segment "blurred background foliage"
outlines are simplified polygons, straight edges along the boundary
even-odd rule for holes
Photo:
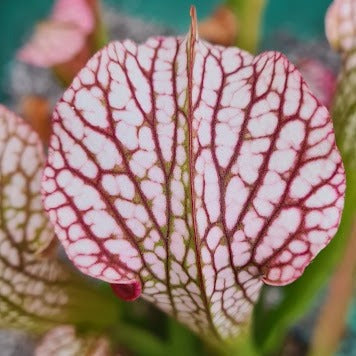
[[[269,0],[263,17],[262,34],[262,42],[278,30],[289,32],[301,39],[319,38],[324,36],[324,14],[331,0],[306,0],[293,1],[279,0]],[[29,36],[35,24],[40,20],[46,17],[52,7],[54,0],[0,0],[0,21],[1,25],[0,38],[1,49],[0,54],[0,78],[6,78],[6,67],[16,51],[24,41],[25,37]],[[193,1],[187,0],[164,2],[160,0],[103,0],[104,3],[130,15],[171,28],[180,33],[186,33],[189,23],[188,10]],[[197,8],[199,19],[205,19],[222,0],[197,0],[193,2]],[[0,100],[4,100],[4,91],[0,91]]]
[[[241,356],[258,355],[306,355],[306,345],[310,343],[312,331],[318,314],[327,294],[327,283],[335,266],[342,258],[354,216],[356,185],[348,184],[346,208],[339,233],[329,246],[321,253],[300,279],[291,285],[283,288],[265,288],[254,314],[253,333],[239,348]],[[141,301],[133,304],[118,302],[118,307],[121,311],[120,324],[114,337],[123,347],[127,347],[136,355],[186,355],[215,354],[216,351],[201,343],[197,337],[171,319]],[[322,59],[330,60],[325,51],[318,52],[315,47],[305,44],[315,42],[325,44],[324,17],[331,0],[301,0],[297,1],[277,0],[267,0],[260,31],[259,49],[282,50],[286,47],[286,51],[293,53],[303,46],[302,55],[309,53]],[[12,59],[16,51],[30,35],[36,23],[46,17],[53,4],[53,0],[0,0],[0,47],[0,101],[6,101],[6,92],[5,88]],[[166,28],[175,33],[186,33],[189,25],[188,11],[192,1],[188,0],[165,2],[161,0],[103,0],[104,4],[112,7],[123,13]],[[355,355],[356,346],[350,340],[356,340],[356,301],[351,307],[344,341],[339,349],[339,355]],[[218,0],[195,0],[200,21],[206,19],[222,1]],[[349,182],[355,182],[356,178],[354,170],[348,172]],[[263,0],[228,0],[230,5],[244,1],[250,2]],[[290,342],[290,338],[298,339],[298,343]],[[335,70],[334,61],[330,65]],[[289,38],[289,45],[284,42]]]

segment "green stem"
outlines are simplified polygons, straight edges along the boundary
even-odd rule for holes
[[[120,347],[125,347],[136,355],[153,356],[163,356],[167,355],[167,347],[164,342],[154,335],[148,331],[137,327],[136,326],[120,323],[113,329],[112,334],[112,339],[115,340]]]
[[[89,5],[91,8],[95,17],[95,27],[94,31],[91,36],[90,40],[91,44],[91,50],[93,54],[103,47],[108,43],[108,36],[106,27],[102,19],[102,13],[101,4],[100,0],[87,0]]]
[[[229,344],[225,352],[224,351],[224,355],[229,356],[233,355],[234,356],[241,356],[239,355],[248,356],[260,356],[260,355],[255,348],[254,343],[252,336],[252,330],[250,325],[249,327],[244,330],[243,333],[238,336],[234,341]]]
[[[237,18],[238,24],[238,34],[236,44],[239,47],[252,53],[256,53],[259,44],[260,34],[260,29],[263,15],[266,3],[266,0],[227,0],[227,5],[235,14]]]

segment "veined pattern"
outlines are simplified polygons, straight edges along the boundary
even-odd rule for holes
[[[112,43],[95,55],[78,75],[57,105],[53,118],[53,132],[43,182],[44,203],[57,234],[74,264],[84,273],[111,283],[116,291],[127,299],[135,299],[142,292],[142,296],[206,337],[228,338],[236,335],[248,320],[263,282],[274,285],[288,284],[298,278],[315,255],[326,245],[336,232],[342,210],[345,185],[343,165],[335,144],[332,124],[328,112],[314,97],[294,66],[280,53],[268,52],[255,57],[239,49],[214,46],[199,40],[194,22],[187,38],[152,38],[140,46],[130,41]]]

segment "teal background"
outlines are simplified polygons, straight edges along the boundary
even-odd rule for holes
[[[264,38],[271,36],[276,30],[285,30],[302,39],[320,37],[324,36],[324,18],[326,10],[332,0],[267,0],[267,7],[264,18],[262,32]],[[52,6],[54,0],[0,0],[0,87],[6,80],[7,67],[16,50],[30,34],[35,23],[46,17]],[[177,0],[173,1],[163,0],[103,0],[103,2],[116,7],[126,13],[173,28],[183,33],[188,29],[189,18],[188,14],[190,5],[194,3],[197,8],[199,18],[205,18],[222,0]],[[0,90],[0,101],[4,99]]]

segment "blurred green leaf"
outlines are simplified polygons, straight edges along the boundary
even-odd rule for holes
[[[188,356],[194,356],[198,354],[199,345],[199,341],[195,335],[190,331],[182,325],[177,322],[172,318],[169,318],[169,356],[182,356],[180,355]]]
[[[93,32],[90,39],[91,41],[92,52],[94,53],[102,48],[106,45],[107,45],[109,40],[106,26],[103,21],[101,2],[102,1],[96,0],[92,0],[88,2],[91,7],[95,18],[95,22],[96,24]]]
[[[253,336],[251,333],[252,330],[250,325],[248,328],[246,328],[245,332],[239,335],[237,339],[232,343],[230,344],[228,349],[224,352],[224,355],[228,356],[235,355],[240,356],[238,355],[249,356],[260,356],[260,355],[254,344]]]
[[[334,101],[333,114],[336,136],[338,145],[343,155],[343,159],[346,170],[356,172],[356,65],[352,62],[355,62],[354,53],[351,53],[344,58],[343,69],[340,76],[339,84],[337,90],[337,94]],[[354,177],[349,177],[348,185],[355,185],[356,182]]]
[[[167,356],[167,348],[163,340],[159,339],[159,338],[148,331],[132,325],[125,324],[121,324],[116,327],[114,338],[120,345],[135,353],[133,355],[140,356]]]
[[[262,18],[266,4],[266,0],[227,0],[227,4],[229,8],[233,11],[237,19],[238,27],[238,33],[236,45],[239,47],[252,53],[256,53],[259,44]]]

